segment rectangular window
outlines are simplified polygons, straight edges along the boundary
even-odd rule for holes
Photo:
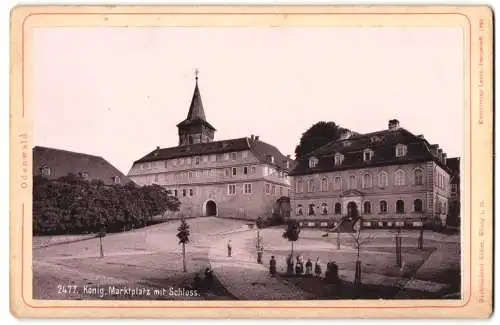
[[[229,184],[228,187],[228,194],[231,195],[235,195],[236,191],[236,186],[233,184]]]
[[[189,164],[187,165],[191,164],[191,157],[187,157],[186,160],[186,164]]]
[[[264,173],[263,171],[264,175],[264,176],[268,176],[268,174],[269,170],[267,166],[264,166]]]
[[[176,189],[174,189],[174,196],[177,197],[178,195],[178,190]]]
[[[238,153],[235,152],[231,153],[231,157],[233,161],[236,160],[237,160],[237,154]]]
[[[210,160],[213,162],[217,161],[216,160],[216,155],[214,154],[210,156]]]
[[[279,192],[280,196],[283,196],[283,187],[280,186],[279,188]]]
[[[226,168],[225,171],[225,175],[226,177],[230,176],[230,169]]]
[[[193,192],[194,193],[192,188],[190,189],[189,190],[190,196],[193,196]]]
[[[270,188],[271,188],[270,184],[266,183],[265,186],[265,193],[268,194],[270,193]]]
[[[186,189],[184,189],[182,190],[183,196],[184,197],[185,197],[187,192]]]
[[[190,171],[189,174],[188,178],[189,177],[190,178],[194,178],[196,176],[195,173],[196,172]]]
[[[166,160],[164,163],[164,167],[167,168],[168,168],[168,163]]]
[[[248,157],[248,151],[243,151],[242,154],[242,158],[245,159]]]
[[[198,165],[200,164],[200,157],[198,156],[196,157],[195,158],[195,164]]]
[[[154,181],[157,182],[159,181],[159,176],[157,173],[154,177]]]
[[[243,174],[247,175],[248,173],[248,167],[243,167]]]
[[[248,183],[244,184],[244,193],[247,194],[253,193],[252,192],[252,184]]]
[[[255,173],[256,172],[256,168],[257,167],[253,166],[251,168],[251,173]]]
[[[229,156],[230,158],[229,153],[225,153],[224,156],[224,160],[229,160]]]
[[[453,193],[457,193],[457,184],[451,184],[451,192]]]
[[[276,186],[273,184],[271,188],[271,192],[274,196],[276,193]]]
[[[237,175],[237,170],[234,166],[232,169],[232,175],[235,176]]]

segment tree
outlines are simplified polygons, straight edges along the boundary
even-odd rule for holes
[[[183,271],[187,273],[186,261],[185,246],[189,241],[190,232],[189,230],[189,226],[186,222],[185,219],[181,219],[181,223],[177,230],[178,230],[177,236],[179,240],[179,244],[182,244],[183,265]]]
[[[362,229],[361,225],[362,221],[362,218],[358,218],[353,227],[354,233],[351,233],[351,235],[354,240],[357,251],[357,256],[355,272],[355,277],[354,284],[357,289],[359,289],[361,284],[361,265],[360,254],[361,246],[366,243],[374,237],[373,233],[368,235],[365,238],[361,237]]]
[[[340,138],[342,131],[347,130],[338,126],[335,122],[329,121],[331,122],[320,121],[315,124],[302,134],[299,145],[297,145],[295,151],[296,159],[302,158],[309,153],[314,150],[332,141],[337,140]]]
[[[294,246],[293,248],[293,243],[298,240],[300,232],[300,228],[298,223],[297,220],[293,219],[289,219],[287,223],[287,227],[285,231],[282,236],[288,240],[291,244],[291,254],[289,255],[293,256],[293,252]]]

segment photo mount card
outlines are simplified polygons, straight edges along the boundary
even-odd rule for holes
[[[17,6],[11,12],[10,200],[10,312],[21,318],[97,317],[195,318],[357,318],[488,318],[493,310],[493,24],[491,7],[483,6]]]

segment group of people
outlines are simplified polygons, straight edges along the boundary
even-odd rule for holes
[[[293,273],[295,270],[295,274],[301,276],[305,275],[306,276],[313,276],[313,264],[310,257],[305,264],[303,258],[300,254],[296,257],[295,268],[294,267],[293,255],[289,255],[287,260],[288,266],[288,273]],[[321,263],[318,256],[314,265],[314,275],[321,276],[322,272],[322,268]],[[276,273],[276,261],[275,256],[272,256],[270,261],[269,268],[270,273],[273,277]]]
[[[204,279],[201,278],[198,273],[195,274],[194,283],[194,288],[198,290],[199,290],[205,287],[209,287],[212,285],[214,277],[213,276],[213,271],[210,266],[209,266],[205,268],[204,275]]]
[[[307,262],[304,263],[304,258],[300,255],[299,254],[296,258],[295,267],[295,274],[298,275],[313,276],[313,264],[310,258],[307,259]],[[314,274],[317,276],[321,276],[322,272],[322,267],[319,258],[318,256],[314,265]],[[293,258],[291,255],[289,258],[289,262],[293,264]]]

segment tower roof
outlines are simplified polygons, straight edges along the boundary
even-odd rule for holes
[[[200,92],[198,84],[198,77],[196,72],[196,82],[194,91],[189,110],[188,114],[186,119],[176,126],[186,126],[200,123],[205,125],[214,130],[215,128],[207,122],[204,110]]]

